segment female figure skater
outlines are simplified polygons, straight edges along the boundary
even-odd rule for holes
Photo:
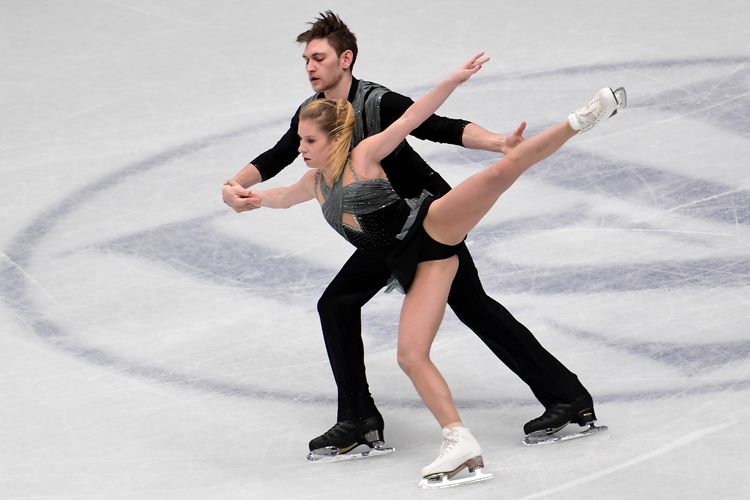
[[[624,89],[602,88],[588,105],[570,114],[567,120],[521,143],[500,160],[463,181],[438,200],[425,191],[419,199],[403,200],[395,193],[380,164],[381,160],[399,146],[409,133],[435,112],[457,87],[476,73],[490,59],[480,52],[450,74],[446,79],[417,101],[397,120],[381,133],[368,137],[350,151],[354,119],[353,108],[346,100],[315,100],[302,109],[299,118],[300,153],[311,170],[291,186],[251,192],[255,204],[271,208],[287,208],[314,198],[318,201],[329,224],[351,243],[385,260],[392,272],[391,285],[401,287],[406,293],[400,315],[397,354],[398,363],[411,380],[420,396],[442,428],[443,442],[439,456],[422,470],[422,485],[428,487],[486,479],[492,476],[482,472],[483,460],[479,444],[462,422],[447,384],[429,357],[431,345],[443,318],[449,291],[458,263],[454,248],[492,207],[499,197],[530,167],[549,156],[575,135],[608,118],[626,104]],[[467,479],[451,479],[465,467],[472,473]]]

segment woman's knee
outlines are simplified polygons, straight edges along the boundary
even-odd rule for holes
[[[429,354],[420,350],[409,348],[399,347],[397,351],[397,361],[400,368],[408,375],[413,373],[430,362]]]

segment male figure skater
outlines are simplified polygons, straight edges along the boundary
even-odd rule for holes
[[[326,456],[345,456],[363,443],[374,449],[382,447],[384,423],[371,395],[366,377],[361,329],[361,307],[386,285],[390,273],[380,260],[358,248],[348,260],[324,292],[317,305],[329,360],[338,389],[338,409],[336,425],[309,443],[311,461]],[[311,28],[297,36],[297,42],[305,45],[303,56],[309,81],[316,94],[302,103],[293,116],[288,130],[274,146],[254,159],[223,186],[223,201],[238,213],[255,209],[248,187],[269,179],[293,162],[298,155],[299,139],[297,132],[299,110],[308,102],[317,98],[348,99],[354,107],[357,119],[353,147],[365,137],[379,132],[404,113],[413,101],[378,84],[354,78],[351,72],[358,54],[356,37],[335,13],[327,11],[310,24]],[[459,319],[480,337],[493,353],[526,383],[545,408],[541,416],[528,422],[523,428],[527,438],[546,439],[572,421],[583,426],[596,421],[591,396],[575,375],[539,344],[535,337],[502,306],[486,294],[467,248],[462,244],[458,253],[459,265],[447,302]],[[510,137],[496,134],[468,121],[434,115],[411,133],[418,138],[476,149],[505,153],[523,140],[524,122]],[[399,197],[417,198],[424,189],[438,197],[450,190],[450,186],[404,141],[398,149],[382,161],[382,165]]]

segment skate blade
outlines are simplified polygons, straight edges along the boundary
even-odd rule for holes
[[[448,479],[448,475],[444,474],[439,478],[422,478],[419,483],[419,486],[424,489],[435,489],[446,488],[488,480],[495,476],[491,473],[485,473],[482,468],[477,468],[466,477],[458,479]]]
[[[623,109],[627,107],[627,95],[626,91],[624,87],[619,87],[612,92],[618,104],[618,109]]]
[[[626,91],[624,87],[620,87],[612,91],[612,93],[617,103],[617,106],[611,114],[610,117],[611,117],[617,114],[619,110],[623,109],[627,107],[627,95]]]
[[[309,452],[306,458],[308,462],[317,463],[326,463],[344,461],[386,455],[395,452],[395,448],[378,445],[372,448],[366,447],[366,445],[361,445],[346,453],[341,453],[336,449],[322,449]],[[356,451],[362,449],[364,446],[366,449],[362,451]]]
[[[581,431],[569,434],[548,434],[540,435],[531,433],[523,439],[523,443],[528,446],[539,445],[571,440],[590,436],[594,434],[608,429],[607,425],[597,426],[593,423],[590,423],[588,428]]]

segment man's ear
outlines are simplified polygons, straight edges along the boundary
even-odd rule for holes
[[[346,50],[341,54],[340,58],[342,69],[349,69],[351,66],[353,58],[353,52],[350,50]]]

